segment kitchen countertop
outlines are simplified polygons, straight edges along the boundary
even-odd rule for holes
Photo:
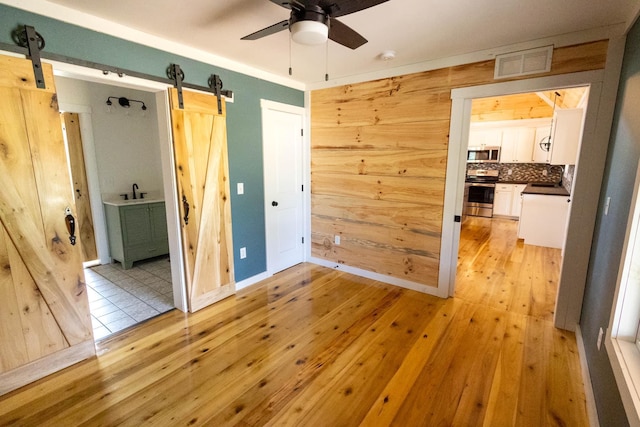
[[[529,184],[530,182],[531,181],[526,181],[510,180],[506,180],[502,181],[502,180],[495,183],[497,184]]]
[[[522,194],[550,195],[564,196],[568,196],[571,194],[564,187],[560,186],[551,186],[553,187],[545,186],[536,186],[535,183],[529,183],[526,188],[522,192]]]

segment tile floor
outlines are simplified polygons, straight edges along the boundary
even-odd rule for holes
[[[118,263],[101,265],[85,269],[85,277],[88,287],[88,292],[94,335],[94,339],[98,340],[133,325],[170,310],[174,309],[169,258],[163,257],[136,263],[133,268],[126,270]]]

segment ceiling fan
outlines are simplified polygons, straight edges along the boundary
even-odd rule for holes
[[[290,30],[292,39],[298,43],[311,45],[324,43],[328,38],[348,48],[355,49],[367,43],[366,39],[354,30],[335,18],[360,11],[388,1],[386,0],[269,0],[274,3],[291,10],[290,18],[243,37],[242,40],[255,40],[278,32],[286,29]]]

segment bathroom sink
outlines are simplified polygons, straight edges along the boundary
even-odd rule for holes
[[[138,198],[136,199],[120,200],[104,201],[104,203],[116,206],[122,206],[138,204],[147,203],[163,202],[163,199],[154,197],[144,198],[142,199]]]

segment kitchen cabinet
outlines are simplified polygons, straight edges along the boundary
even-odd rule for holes
[[[564,109],[555,111],[553,120],[552,133],[550,163],[556,165],[560,165],[575,164],[582,135],[583,121],[583,109]]]
[[[533,158],[533,149],[535,133],[535,129],[528,127],[515,127],[511,128],[505,128],[502,132],[502,142],[500,158],[500,163],[531,163]]]
[[[525,184],[496,184],[493,208],[493,214],[500,216],[519,217],[521,209],[521,193],[527,185]]]
[[[521,216],[522,196],[522,192],[526,188],[527,184],[513,184],[512,194],[511,211],[511,216],[519,218]]]
[[[493,215],[510,216],[511,210],[512,189],[512,185],[506,184],[496,184],[493,207]]]
[[[519,225],[518,238],[523,238],[525,244],[555,248],[563,248],[566,236],[567,223],[570,207],[570,198],[567,196],[534,194],[523,194],[522,199],[522,208]]]
[[[551,159],[551,152],[543,149],[540,145],[541,142],[548,142],[551,130],[551,120],[547,125],[539,126],[535,128],[535,137],[533,149],[533,163],[549,163]]]
[[[111,259],[121,262],[124,269],[132,268],[133,262],[169,253],[165,206],[164,202],[135,202],[131,203],[104,203]]]
[[[471,147],[497,146],[501,146],[502,140],[502,130],[498,128],[484,129],[477,129],[471,128],[469,134],[469,141],[468,146]]]

